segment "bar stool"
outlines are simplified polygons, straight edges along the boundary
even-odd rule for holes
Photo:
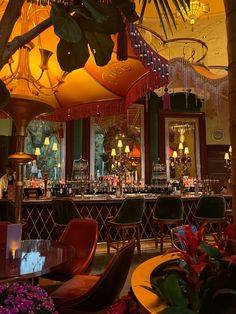
[[[145,207],[145,201],[143,197],[129,197],[124,199],[117,213],[114,217],[108,217],[105,223],[106,229],[107,253],[110,254],[110,247],[117,249],[119,249],[119,244],[121,240],[123,247],[128,239],[135,238],[136,240],[136,246],[139,255],[141,251],[140,238],[140,230],[142,219],[143,214]]]
[[[205,225],[210,225],[208,229],[209,232],[215,232],[214,225],[218,226],[217,227],[217,237],[219,241],[222,237],[222,234],[223,228],[225,225],[225,215],[226,205],[225,198],[221,195],[202,195],[199,200],[197,205],[195,214],[194,216],[195,222],[197,222],[200,226],[204,224]],[[204,240],[205,238],[205,231],[204,233]]]
[[[52,208],[53,210],[52,215],[56,226],[57,234],[57,238],[58,240],[66,226],[70,221],[71,219],[76,218],[82,218],[78,210],[76,205],[71,199],[65,198],[55,198],[57,199],[52,199]]]
[[[157,247],[159,241],[160,245],[160,252],[164,251],[163,250],[164,237],[167,237],[169,234],[172,226],[178,226],[183,224],[183,204],[182,199],[178,196],[160,195],[157,199],[154,206],[153,211],[153,229],[155,241],[155,247]],[[167,229],[164,235],[164,227],[166,225]]]

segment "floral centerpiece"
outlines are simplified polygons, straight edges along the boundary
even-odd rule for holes
[[[168,264],[162,266],[161,270],[155,269],[155,276],[151,277],[152,288],[146,287],[145,288],[157,294],[168,306],[158,314],[229,314],[236,313],[236,255],[232,254],[232,248],[235,243],[232,239],[225,241],[218,241],[215,237],[215,244],[212,245],[203,241],[204,229],[197,230],[189,226],[183,226],[184,230],[177,234],[178,242],[182,245],[177,247],[173,250],[180,252],[180,258],[176,260],[176,264],[172,261]],[[228,238],[232,236],[232,227],[230,224],[228,230]]]
[[[25,313],[30,314],[56,314],[58,313],[55,309],[52,299],[48,296],[47,292],[38,286],[34,286],[26,283],[20,282],[22,283],[17,282],[15,283],[8,283],[0,285],[0,314],[18,314],[16,313],[23,314]]]

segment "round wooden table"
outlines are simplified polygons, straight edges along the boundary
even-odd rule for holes
[[[170,260],[175,259],[179,257],[178,253],[167,253],[169,254],[161,255],[157,256],[146,261],[139,265],[133,272],[131,279],[131,286],[134,294],[138,301],[140,305],[141,313],[144,314],[156,314],[165,308],[166,308],[166,304],[162,302],[158,296],[150,291],[142,287],[143,286],[151,287],[150,280],[150,276],[153,270],[159,265]]]
[[[68,261],[74,256],[75,252],[74,248],[70,246],[54,241],[48,240],[23,240],[21,246],[21,251],[20,258],[14,259],[6,259],[6,255],[5,250],[0,252],[0,281],[14,280],[14,278],[21,279],[34,278],[48,273],[56,269],[61,266]]]

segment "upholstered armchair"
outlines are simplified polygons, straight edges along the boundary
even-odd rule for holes
[[[77,275],[63,284],[51,294],[51,296],[59,313],[69,313],[69,310],[92,312],[100,311],[112,305],[119,297],[121,291],[127,278],[134,252],[135,242],[133,238],[131,241],[121,248],[113,255],[104,272],[99,275]]]

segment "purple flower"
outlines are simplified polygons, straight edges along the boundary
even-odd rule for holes
[[[4,284],[0,285],[0,314],[33,314],[37,310],[42,310],[47,311],[51,314],[59,314],[55,309],[52,299],[48,296],[47,292],[38,286],[33,286],[26,283],[12,283],[10,284]]]

